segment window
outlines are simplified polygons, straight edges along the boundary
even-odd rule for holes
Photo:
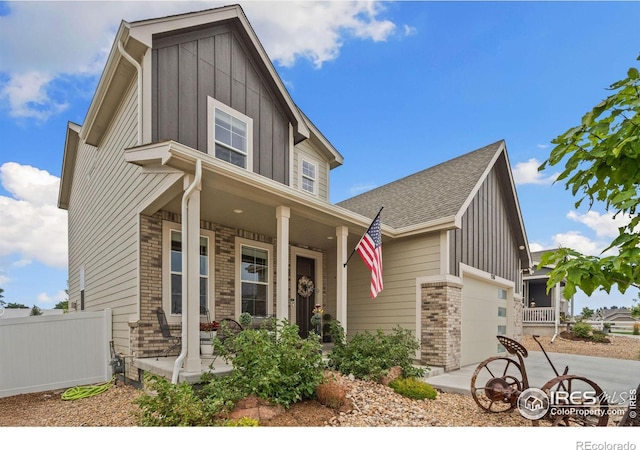
[[[163,236],[164,248],[163,255],[163,279],[168,281],[164,284],[163,308],[170,313],[168,318],[181,314],[182,310],[182,237],[180,229],[169,226],[165,221]],[[215,242],[215,236],[211,231],[202,230],[199,243],[200,307],[210,309],[209,300],[213,291],[213,255],[212,246]]]
[[[303,159],[301,162],[300,177],[301,175],[300,184],[300,188],[304,191],[313,194],[317,194],[317,190],[316,188],[317,184],[316,180],[317,174],[317,168],[316,164]]]
[[[252,119],[214,99],[209,96],[208,107],[208,114],[210,126],[209,135],[208,153],[217,158],[235,165],[239,167],[251,170],[252,166],[252,131],[253,123]]]
[[[236,243],[236,259],[238,263],[236,273],[236,314],[247,312],[254,316],[266,316],[270,314],[272,294],[273,277],[272,270],[272,246],[268,244],[237,238]]]
[[[498,307],[498,311],[497,316],[500,317],[507,317],[507,308],[503,307]]]

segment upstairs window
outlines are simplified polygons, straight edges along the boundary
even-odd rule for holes
[[[301,177],[300,182],[300,187],[302,190],[311,194],[317,194],[317,168],[316,164],[304,159],[301,162],[301,166],[300,173]]]
[[[252,131],[253,123],[252,119],[214,99],[209,96],[208,107],[209,124],[210,122],[208,153],[220,159],[245,169],[251,170],[252,166]]]

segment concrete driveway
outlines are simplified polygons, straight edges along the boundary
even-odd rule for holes
[[[569,374],[585,377],[597,383],[610,398],[620,398],[620,393],[626,393],[626,399],[630,389],[635,389],[640,382],[640,361],[623,360],[607,358],[555,353],[547,353],[560,375],[564,370],[565,366],[569,366]],[[465,394],[470,394],[471,379],[478,364],[474,364],[454,371],[429,377],[425,379],[432,386],[445,392]],[[556,376],[542,352],[532,350],[524,360],[530,387],[540,388],[547,382]]]

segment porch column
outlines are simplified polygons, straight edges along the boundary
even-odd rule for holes
[[[201,369],[201,364],[199,343],[200,301],[200,262],[199,258],[200,228],[200,187],[198,186],[191,194],[187,203],[187,235],[186,244],[183,236],[183,252],[186,251],[187,269],[187,331],[187,354],[184,363],[184,372],[199,372]],[[185,216],[181,219],[185,222]]]
[[[276,317],[278,320],[289,319],[288,313],[289,309],[288,295],[289,277],[289,230],[290,208],[282,205],[276,208],[277,230],[277,261],[276,284],[277,288],[276,295]]]
[[[344,263],[346,262],[348,257],[347,250],[348,227],[344,226],[338,226],[336,229],[336,234],[337,238],[336,243],[336,252],[337,258],[336,265],[336,285],[337,289],[336,296],[336,318],[344,329],[345,333],[347,332],[347,268]]]

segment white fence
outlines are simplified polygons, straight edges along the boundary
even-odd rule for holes
[[[58,389],[107,381],[112,375],[109,344],[112,331],[112,313],[110,309],[97,312],[77,312],[53,316],[38,316],[0,320],[0,397]]]
[[[611,332],[615,333],[616,332],[631,333],[633,330],[634,321],[624,321],[612,322],[596,321],[590,320],[592,321],[585,321],[590,324],[591,324],[593,328],[598,330],[602,330],[604,323],[609,323]]]

